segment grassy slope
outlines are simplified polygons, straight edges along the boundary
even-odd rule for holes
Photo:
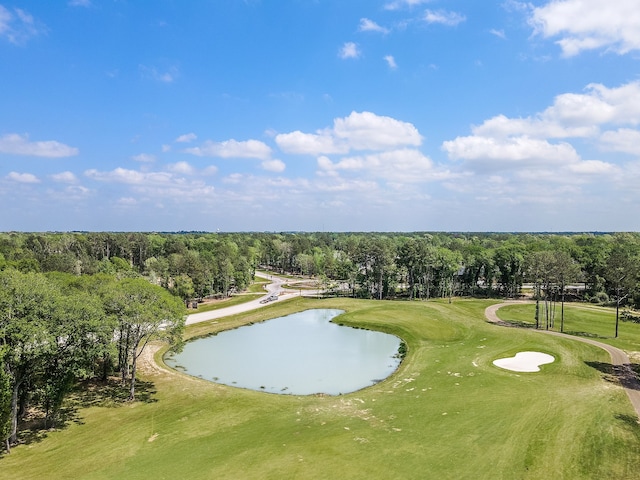
[[[397,374],[371,388],[339,397],[304,397],[275,395],[230,388],[173,373],[150,376],[157,390],[153,402],[114,407],[94,407],[81,411],[82,424],[73,424],[38,443],[20,447],[0,461],[0,475],[4,478],[191,478],[432,478],[445,479],[636,478],[640,467],[640,429],[624,392],[584,362],[608,362],[607,353],[585,344],[541,335],[537,332],[489,325],[483,319],[483,310],[490,302],[477,300],[442,303],[296,299],[211,325],[210,329],[226,328],[307,308],[342,308],[349,312],[339,318],[340,322],[386,330],[400,335],[409,345],[410,353]],[[491,364],[492,360],[524,350],[537,350],[553,354],[558,362],[544,366],[541,374],[518,374],[498,369]],[[206,326],[199,324],[189,329],[188,335],[204,334]]]

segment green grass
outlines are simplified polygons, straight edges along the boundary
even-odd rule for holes
[[[144,379],[153,383],[152,401],[114,406],[95,406],[79,411],[79,420],[37,442],[18,447],[0,460],[1,478],[139,479],[209,479],[330,479],[408,479],[636,479],[640,470],[640,427],[625,393],[586,362],[610,362],[606,353],[596,347],[523,329],[506,328],[486,323],[482,312],[492,301],[460,300],[453,302],[388,302],[345,299],[296,299],[278,302],[251,313],[187,328],[189,337],[310,308],[341,308],[347,312],[336,320],[349,325],[379,329],[401,336],[409,346],[408,356],[394,376],[372,387],[344,396],[282,396],[227,387],[175,373],[151,374]],[[525,350],[536,350],[554,355],[558,361],[542,367],[541,373],[513,373],[492,366],[493,360]]]
[[[614,338],[615,332],[615,308],[602,307],[585,304],[565,304],[564,332],[573,335],[589,337],[622,349],[628,353],[640,351],[640,325],[635,323],[619,321],[619,327],[618,338]],[[523,305],[511,305],[503,307],[498,311],[498,316],[503,320],[531,327],[535,327],[535,304],[525,304]],[[560,331],[561,325],[561,306],[557,304],[553,331]],[[545,325],[542,302],[540,302],[540,326]]]

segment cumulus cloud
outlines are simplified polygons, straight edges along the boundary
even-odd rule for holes
[[[431,2],[433,0],[395,0],[385,4],[384,8],[387,10],[395,10],[407,7],[411,8],[417,6]]]
[[[415,126],[410,123],[397,120],[387,116],[380,116],[367,111],[359,113],[354,111],[347,117],[334,119],[333,134],[339,139],[347,141],[351,148],[357,150],[371,150],[393,148],[403,145],[419,146],[422,142],[422,138]]]
[[[603,149],[613,151],[625,153],[640,156],[640,131],[635,129],[625,128],[607,131],[602,134],[600,138],[600,143]]]
[[[216,166],[212,165],[210,165],[202,170],[201,174],[205,176],[210,176],[214,175],[218,172],[218,168]]]
[[[168,165],[167,169],[172,172],[180,174],[188,175],[192,175],[195,171],[193,167],[189,163],[185,161],[181,161],[173,164]]]
[[[342,59],[347,59],[358,58],[361,54],[359,49],[356,43],[352,42],[346,42],[340,49],[338,55]]]
[[[214,187],[200,180],[188,179],[179,176],[174,172],[145,172],[118,167],[111,171],[100,171],[96,169],[87,170],[83,173],[89,179],[100,182],[122,185],[141,197],[135,198],[160,202],[171,200],[179,202],[200,202],[214,194]],[[184,167],[177,167],[178,171]]]
[[[275,140],[281,150],[288,153],[314,155],[345,154],[353,150],[388,150],[406,146],[419,146],[422,142],[422,137],[414,125],[385,116],[380,116],[370,112],[353,112],[347,117],[335,119],[333,127],[319,130],[315,133],[303,133],[299,131],[277,135]]]
[[[189,143],[197,139],[197,135],[194,133],[189,133],[181,135],[180,136],[176,138],[175,142],[182,143]]]
[[[623,54],[640,49],[640,10],[637,0],[553,0],[540,7],[533,8],[529,20],[535,32],[546,38],[558,38],[557,43],[566,57],[574,56],[586,50],[603,49]]]
[[[404,149],[394,150],[359,156],[346,157],[334,162],[326,156],[320,156],[317,160],[320,175],[337,176],[339,172],[350,173],[383,179],[388,182],[414,183],[426,181],[434,178],[435,174],[432,161],[418,150],[406,148]]]
[[[388,34],[390,30],[386,28],[379,25],[375,22],[367,18],[362,18],[359,25],[358,30],[362,32],[376,32],[384,34]]]
[[[143,172],[119,167],[111,171],[105,172],[94,169],[90,169],[84,172],[85,176],[93,180],[105,182],[120,183],[133,185],[154,184],[169,184],[173,176],[167,172]]]
[[[35,175],[28,173],[20,173],[13,171],[6,176],[8,180],[20,183],[31,184],[40,183],[40,181]]]
[[[66,183],[74,183],[78,180],[75,174],[69,171],[65,171],[65,172],[58,173],[56,174],[52,174],[51,177],[55,182]]]
[[[78,149],[56,141],[42,141],[30,142],[28,136],[29,135],[9,134],[0,137],[0,153],[19,155],[44,157],[55,158],[74,156],[78,154]]]
[[[609,174],[615,172],[619,170],[615,165],[605,162],[597,160],[586,160],[581,162],[573,164],[568,165],[568,170],[574,173],[586,175],[600,175]]]
[[[337,142],[330,130],[322,131],[316,134],[306,133],[299,131],[295,131],[290,133],[278,134],[274,139],[281,150],[287,153],[312,155],[323,154],[348,153],[349,149],[347,144]]]
[[[266,160],[261,163],[262,168],[267,171],[278,172],[282,172],[284,171],[286,167],[285,163],[280,160],[276,159],[271,159],[273,160]]]
[[[24,10],[19,8],[13,8],[11,11],[0,4],[0,38],[4,37],[11,43],[18,45],[24,45],[30,39],[42,33],[46,32],[46,28],[38,24],[30,14]]]
[[[425,21],[430,24],[441,24],[447,26],[455,26],[465,21],[466,17],[463,15],[456,12],[441,10],[436,11],[430,10],[426,10],[424,17]]]
[[[553,104],[537,114],[523,118],[510,118],[504,115],[497,115],[472,128],[472,135],[459,137],[442,143],[442,148],[451,160],[459,161],[471,171],[491,175],[497,171],[514,173],[513,178],[530,181],[543,179],[548,182],[567,185],[590,181],[589,177],[596,177],[600,179],[619,180],[621,170],[616,164],[596,159],[583,159],[576,146],[586,142],[602,149],[636,155],[640,155],[640,131],[636,128],[640,123],[640,82],[633,82],[613,88],[598,84],[588,85],[583,93],[566,93],[555,97]]]
[[[573,146],[564,142],[553,144],[545,140],[535,139],[524,136],[509,138],[496,138],[477,136],[468,136],[466,137],[458,137],[454,140],[443,142],[443,148],[452,160],[458,160],[462,159],[470,161],[483,167],[513,167],[525,165],[563,164],[579,161],[579,156]]]
[[[271,148],[263,142],[256,140],[238,141],[234,139],[221,142],[207,141],[200,147],[189,148],[184,151],[199,156],[205,156],[227,158],[253,158],[262,160],[266,160],[270,159],[271,153]]]
[[[608,88],[600,84],[591,84],[587,86],[584,94],[568,93],[556,96],[552,105],[539,114],[523,118],[509,118],[503,115],[498,115],[487,120],[480,125],[473,128],[474,135],[488,137],[527,136],[537,138],[595,138],[599,133],[601,126],[609,124],[634,125],[640,124],[640,82],[633,82],[614,88]]]
[[[155,162],[156,158],[155,156],[151,154],[141,153],[142,154],[135,155],[131,157],[131,159],[138,162],[146,163],[150,163]]]

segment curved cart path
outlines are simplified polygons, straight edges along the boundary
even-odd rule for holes
[[[280,296],[286,295],[291,296],[298,296],[300,291],[284,291],[283,286],[287,281],[286,279],[270,274],[266,272],[256,271],[256,274],[271,281],[266,287],[267,293],[263,296],[255,300],[237,305],[210,311],[188,315],[185,324],[188,325],[220,318],[257,309],[266,306],[270,303],[260,303],[265,299],[271,295],[276,294]]]
[[[610,355],[615,374],[618,378],[636,412],[636,414],[640,419],[640,383],[631,367],[631,365],[628,355],[623,351],[613,346],[590,339],[547,330],[536,330],[542,333],[564,338],[567,338],[596,346],[607,351]],[[522,304],[520,300],[491,305],[485,309],[485,316],[488,321],[495,324],[509,326],[514,326],[499,319],[496,312],[500,308],[507,305]]]

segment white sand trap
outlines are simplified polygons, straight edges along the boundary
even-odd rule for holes
[[[549,364],[554,362],[555,358],[551,355],[539,352],[519,352],[513,357],[500,359],[493,361],[493,364],[501,368],[513,371],[522,372],[536,372],[540,371],[539,365]]]

